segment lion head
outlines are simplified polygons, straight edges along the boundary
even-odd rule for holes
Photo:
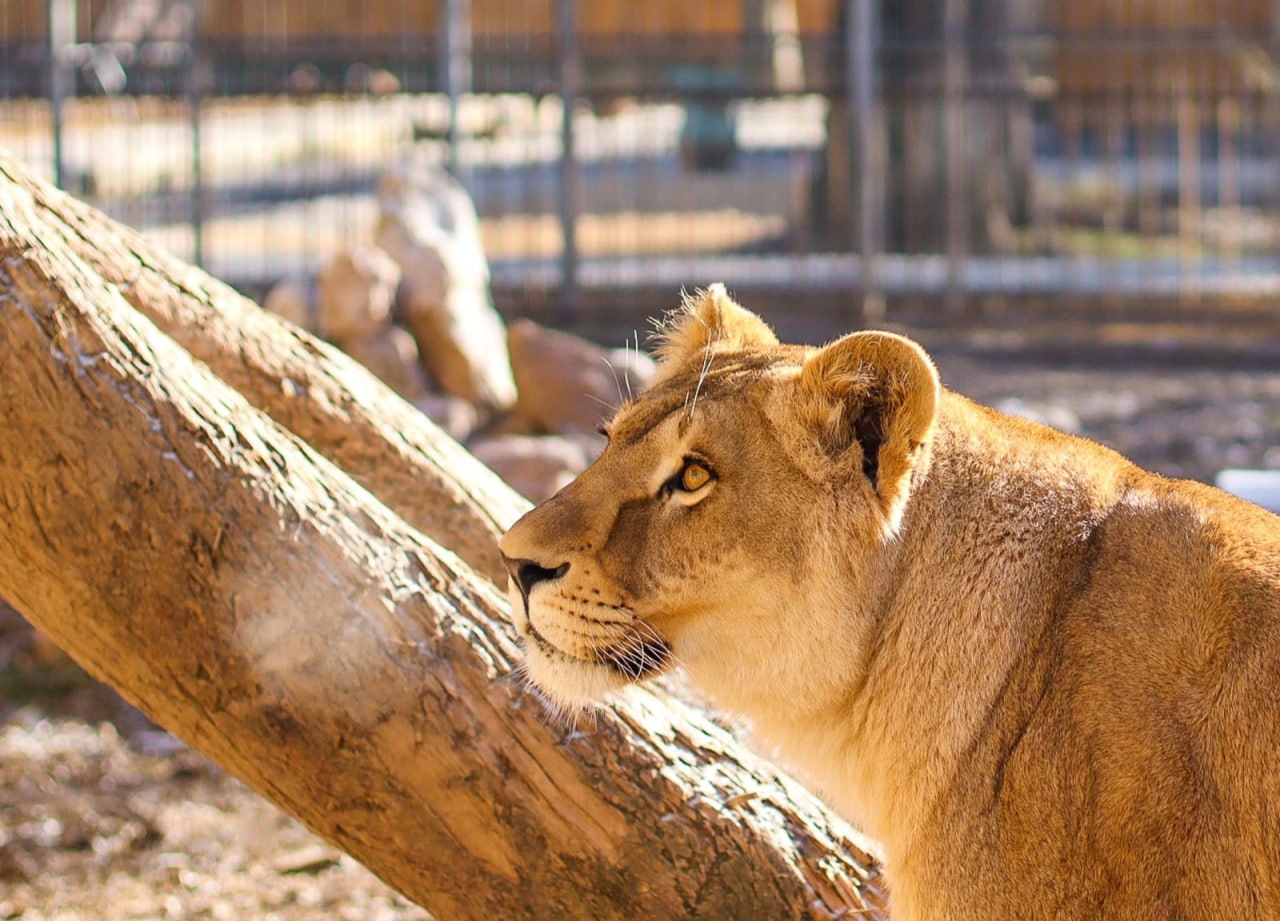
[[[521,518],[503,538],[514,620],[526,643],[528,676],[555,704],[574,710],[680,663],[692,681],[725,707],[784,720],[790,707],[811,707],[845,693],[869,631],[868,619],[913,486],[926,469],[939,396],[937,372],[923,350],[905,338],[882,332],[853,333],[823,348],[782,345],[762,320],[734,303],[716,284],[672,315],[660,337],[658,374],[647,390],[621,407],[607,426],[608,446],[593,465],[562,491]]]

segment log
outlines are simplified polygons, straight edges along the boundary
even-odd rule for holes
[[[35,213],[10,207],[33,182],[5,162],[0,180],[0,592],[83,665],[150,715],[442,919],[587,917],[824,918],[882,913],[885,899],[867,845],[807,793],[703,716],[660,693],[637,690],[582,728],[555,722],[518,679],[519,654],[496,589],[456,556],[408,525],[312,447],[263,413],[129,304],[119,288],[67,245],[75,232],[57,226],[65,200],[43,189]],[[253,336],[299,342],[292,330],[253,326]],[[171,289],[209,290],[202,277],[189,273]],[[337,361],[306,344],[298,363]],[[256,343],[248,334],[235,348],[252,353]],[[132,239],[95,216],[105,233]],[[282,345],[266,340],[256,346],[266,355]]]
[[[75,255],[95,275],[256,406],[334,462],[410,524],[453,551],[490,579],[506,584],[495,539],[528,508],[528,503],[427,419],[346,354],[259,307],[235,291],[79,201],[40,181],[29,169],[0,152],[0,213],[16,228],[54,250]]]

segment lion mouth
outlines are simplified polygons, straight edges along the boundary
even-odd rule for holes
[[[562,659],[605,667],[632,681],[640,681],[656,675],[668,668],[672,664],[673,653],[669,644],[659,637],[630,636],[622,643],[593,651],[593,659],[585,659],[574,656],[552,643],[539,633],[532,623],[526,623],[525,632],[528,639],[539,647],[543,652]]]

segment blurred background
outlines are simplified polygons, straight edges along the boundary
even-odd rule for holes
[[[0,142],[63,186],[249,292],[318,266],[336,247],[368,231],[375,178],[386,163],[410,147],[425,149],[459,177],[476,202],[499,302],[540,298],[570,311],[643,287],[662,292],[723,277],[735,287],[876,311],[904,300],[935,300],[956,313],[992,297],[1212,307],[1274,296],[1280,285],[1280,82],[1280,5],[1272,0],[912,0],[365,0],[6,0],[0,12]]]

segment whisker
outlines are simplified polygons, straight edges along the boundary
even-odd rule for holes
[[[705,347],[703,364],[699,378],[693,394],[693,399],[689,411],[689,417],[691,420],[696,410],[696,405],[700,390],[709,372],[714,360],[714,348],[717,338],[711,338],[707,343]]]
[[[636,619],[635,626],[638,632],[643,633],[647,633],[649,637],[655,644],[665,648],[668,659],[674,664],[684,665],[669,644],[657,631],[651,624],[644,620]]]
[[[557,724],[566,729],[573,730],[576,718],[581,712],[580,708],[573,709],[562,706],[548,696],[526,675],[525,692],[538,701],[546,715]]]
[[[638,336],[638,331],[633,328],[633,335],[635,338],[634,353],[630,348],[631,344],[629,340],[624,344],[624,355],[628,356],[629,367],[624,367],[624,379],[626,384],[629,401],[634,399],[634,394],[632,386],[632,377],[636,372],[638,364],[639,349]]]
[[[618,406],[610,403],[592,394],[583,394],[588,398],[598,403],[606,408],[612,414],[617,412]]]
[[[601,655],[603,659],[617,668],[632,680],[641,680],[661,670],[671,661],[668,656],[670,649],[669,645],[652,627],[641,620],[636,620],[632,626],[632,630],[618,643],[602,651]]]
[[[619,405],[626,401],[623,395],[621,382],[620,382],[617,370],[610,361],[607,356],[599,356],[609,369],[613,377],[615,384],[615,388],[617,392]]]

